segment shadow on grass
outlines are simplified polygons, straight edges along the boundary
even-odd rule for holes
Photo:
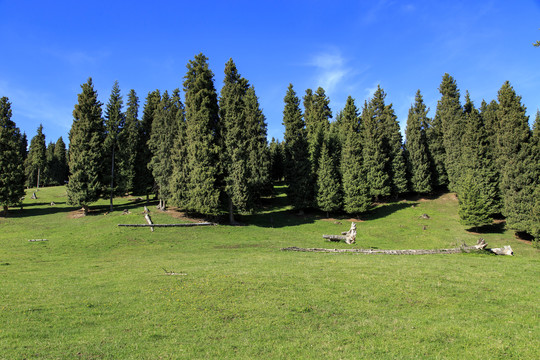
[[[493,224],[476,227],[471,227],[473,228],[465,229],[469,232],[474,232],[480,234],[501,234],[505,232],[505,222],[499,222]]]
[[[415,202],[394,202],[396,203],[383,204],[376,207],[370,210],[361,216],[362,219],[367,220],[374,220],[386,217],[398,211],[408,208],[412,206],[415,206],[419,203]]]

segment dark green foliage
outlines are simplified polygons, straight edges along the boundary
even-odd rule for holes
[[[248,154],[247,165],[249,177],[248,181],[249,189],[256,204],[262,195],[271,193],[272,189],[270,171],[270,155],[267,138],[267,128],[266,119],[262,111],[253,86],[247,89],[244,101],[246,120],[246,126],[248,142],[247,147]]]
[[[180,100],[179,90],[177,88],[169,98],[167,90],[163,94],[159,105],[155,112],[152,126],[151,137],[147,144],[153,154],[148,166],[152,173],[157,185],[158,195],[161,202],[161,208],[164,209],[167,203],[172,197],[173,190],[171,185],[171,181],[173,173],[173,167],[172,154],[174,143],[177,138],[178,132],[178,121],[177,117],[179,112],[183,114],[183,105]]]
[[[431,164],[428,150],[427,131],[430,120],[427,116],[428,110],[424,103],[419,89],[415,98],[415,104],[410,108],[407,121],[407,126],[405,131],[406,135],[406,145],[408,161],[408,170],[410,177],[411,188],[414,192],[421,193],[430,193],[432,190],[432,177]]]
[[[69,173],[68,170],[68,162],[67,157],[66,146],[61,136],[55,144],[54,149],[54,163],[52,171],[51,171],[54,182],[60,185],[64,185],[68,178]]]
[[[87,82],[81,86],[82,91],[78,96],[78,101],[73,112],[74,120],[69,135],[70,144],[69,157],[69,167],[70,175],[67,187],[68,203],[74,205],[82,205],[87,212],[89,203],[96,201],[102,193],[103,187],[102,177],[109,164],[104,164],[103,144],[105,139],[104,123],[102,117],[102,103],[98,101],[91,77]]]
[[[42,173],[46,164],[46,147],[45,136],[43,133],[43,127],[41,123],[37,130],[37,134],[31,139],[28,155],[25,164],[25,170],[27,182],[27,186],[32,186],[36,185],[39,189],[40,176],[44,176]]]
[[[538,181],[538,156],[535,152],[531,139],[531,134],[526,113],[526,108],[521,103],[521,97],[517,95],[508,81],[503,84],[498,93],[499,105],[497,111],[498,124],[497,143],[497,154],[498,164],[501,174],[500,188],[503,201],[503,213],[510,228],[521,231],[528,231],[531,227],[531,219],[530,215],[534,206],[533,194],[535,185]]]
[[[45,186],[58,185],[55,181],[52,174],[54,165],[54,150],[55,144],[51,142],[47,145],[46,152],[46,158],[45,163],[42,174],[42,182]]]
[[[463,129],[462,110],[460,102],[460,94],[456,82],[447,72],[443,77],[439,90],[442,96],[438,103],[433,126],[441,126],[442,132],[442,143],[444,147],[445,158],[444,163],[448,177],[448,188],[452,191],[457,191],[459,180],[461,173],[460,165],[461,155],[461,140],[463,133]],[[436,173],[438,178],[442,177],[438,156],[440,156],[439,150],[435,146],[433,155],[436,166]],[[442,185],[441,180],[438,184]]]
[[[307,136],[305,126],[300,108],[300,102],[293,88],[293,84],[290,84],[284,99],[285,104],[283,114],[283,124],[285,127],[284,142],[285,154],[285,180],[288,186],[287,193],[290,202],[295,209],[304,209],[312,205],[313,184],[311,175],[311,165],[309,159]]]
[[[341,185],[339,179],[339,175],[336,163],[330,154],[326,142],[324,142],[320,156],[317,177],[317,204],[319,209],[328,213],[340,209],[342,196],[341,191]]]
[[[346,212],[350,214],[358,214],[367,211],[371,203],[371,198],[363,164],[362,149],[362,140],[360,119],[358,115],[358,110],[354,103],[354,99],[349,96],[347,100],[346,105],[340,117],[341,137],[346,139],[342,142],[341,155],[341,162],[340,162],[343,192],[343,207]]]
[[[145,194],[148,196],[153,189],[154,185],[154,179],[152,173],[147,165],[151,160],[152,154],[147,144],[150,139],[152,128],[152,124],[154,120],[154,113],[158,107],[161,100],[160,90],[155,90],[148,93],[143,111],[143,115],[139,126],[137,146],[138,150],[136,155],[135,178],[135,192]]]
[[[122,190],[117,187],[116,182],[118,170],[117,169],[118,166],[117,159],[119,153],[118,146],[118,140],[119,134],[123,127],[124,127],[125,117],[122,111],[123,102],[118,83],[118,81],[115,81],[109,100],[106,106],[104,122],[105,132],[104,150],[105,158],[105,162],[109,165],[109,169],[104,172],[103,177],[104,183],[109,184],[110,204],[110,211],[113,211],[113,199],[115,195],[123,195]]]
[[[248,86],[247,80],[241,77],[232,59],[229,59],[225,67],[225,76],[219,103],[224,142],[223,164],[225,169],[225,191],[229,199],[229,215],[232,223],[234,221],[233,212],[250,212],[254,206],[254,199],[248,184],[249,179],[248,160],[249,155],[248,148],[248,140],[246,110],[244,100]]]
[[[389,168],[389,172],[391,180],[391,193],[395,196],[408,192],[408,179],[406,166],[405,153],[403,147],[402,137],[398,121],[391,104],[385,107],[386,135],[386,141],[388,145],[388,154],[390,161]]]
[[[12,113],[11,104],[6,96],[0,99],[0,194],[0,204],[3,208],[4,216],[7,216],[8,207],[19,204],[24,193],[24,160],[21,152],[24,139],[21,135],[19,130],[11,119]]]
[[[311,167],[311,180],[314,185],[312,196],[315,204],[316,202],[315,197],[318,191],[317,186],[317,175],[320,156],[325,136],[329,128],[329,120],[332,116],[329,106],[330,101],[323,88],[319,87],[314,94],[311,89],[307,89],[304,99],[304,116],[308,145],[309,159]]]
[[[482,187],[481,176],[482,175],[473,170],[469,170],[466,174],[462,176],[458,193],[459,203],[458,213],[462,224],[474,227],[491,224],[492,220],[490,216],[491,212],[491,200],[485,194]]]
[[[26,160],[28,153],[28,142],[26,133],[22,133],[21,140],[21,145],[20,152],[23,158],[23,160]]]
[[[278,141],[274,138],[272,138],[269,147],[271,167],[271,176],[272,180],[277,182],[282,180],[284,175],[284,163],[283,144]]]
[[[473,175],[475,183],[479,191],[484,202],[483,208],[490,215],[500,212],[499,203],[498,174],[496,170],[494,160],[491,156],[489,140],[484,122],[479,112],[474,106],[467,91],[463,108],[463,133],[461,141],[462,147],[461,152],[460,171],[468,176]],[[458,194],[465,188],[460,184]]]
[[[133,88],[128,95],[127,108],[125,114],[125,123],[118,136],[117,175],[116,185],[119,193],[122,194],[134,192],[135,187],[136,176],[137,154],[141,150],[138,146],[139,131],[138,108],[138,98]]]
[[[364,167],[366,170],[366,179],[371,195],[377,198],[390,195],[392,188],[392,180],[389,173],[390,163],[387,134],[386,107],[384,100],[386,95],[379,85],[373,97],[370,102],[365,104],[361,115],[363,143],[363,155]]]
[[[186,155],[188,180],[187,185],[188,200],[186,204],[187,209],[205,214],[215,214],[219,211],[220,201],[220,176],[223,172],[219,162],[220,158],[221,146],[219,137],[221,132],[219,121],[217,95],[214,85],[213,72],[209,69],[206,56],[201,53],[195,56],[194,60],[189,61],[184,83],[186,120],[187,149]]]

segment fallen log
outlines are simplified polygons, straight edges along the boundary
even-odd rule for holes
[[[356,225],[353,221],[351,224],[351,228],[346,232],[342,232],[342,235],[323,235],[323,238],[328,240],[329,241],[336,241],[338,242],[342,240],[346,242],[348,244],[352,244],[355,242],[356,234]]]
[[[466,252],[480,251],[484,250],[499,255],[513,255],[513,252],[510,246],[506,246],[502,248],[489,249],[485,247],[488,246],[483,239],[479,239],[477,245],[473,246],[468,246],[464,244],[463,247],[447,249],[418,249],[396,250],[368,249],[337,249],[315,248],[309,248],[289,247],[280,249],[284,251],[313,252],[336,253],[349,253],[372,254],[401,255],[418,255],[441,254],[454,254]]]
[[[32,242],[37,242],[44,241],[48,241],[48,239],[30,239],[27,241]]]
[[[209,222],[206,222],[202,223],[191,223],[169,224],[119,224],[116,226],[125,227],[183,227],[204,226],[213,226],[217,225],[217,224]]]
[[[151,230],[153,233],[154,229],[153,223],[148,213],[146,214],[144,215],[146,216],[144,216],[149,225],[150,227],[151,225]]]

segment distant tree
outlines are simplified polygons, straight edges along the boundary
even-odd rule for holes
[[[530,226],[528,232],[535,238],[535,247],[540,247],[540,111],[537,110],[535,121],[533,125],[533,129],[531,141],[531,164],[534,168],[532,169],[533,175],[533,179],[537,179],[534,183],[534,191],[532,192],[533,204],[529,222]]]
[[[26,160],[28,153],[28,142],[26,133],[23,132],[21,138],[21,147],[20,152],[22,156],[24,162],[25,159]]]
[[[24,170],[23,155],[21,151],[24,140],[15,124],[11,119],[12,114],[11,105],[7,97],[1,97],[0,100],[0,191],[0,204],[3,208],[3,215],[7,216],[9,206],[14,206],[20,204],[21,198],[24,194]]]
[[[32,138],[29,149],[28,156],[26,162],[26,175],[29,182],[27,186],[31,186],[35,183],[38,190],[39,188],[40,180],[40,176],[46,164],[46,149],[45,136],[43,133],[43,127],[41,123],[37,130],[37,134]]]
[[[51,142],[47,145],[46,152],[46,158],[44,168],[43,166],[42,182],[45,186],[58,185],[54,176],[55,161],[54,152],[55,143]]]
[[[406,144],[409,170],[408,171],[411,177],[411,186],[413,191],[419,193],[430,193],[432,190],[432,176],[430,159],[428,149],[427,131],[430,120],[427,115],[428,110],[424,103],[419,89],[415,98],[415,104],[409,110],[406,129]]]
[[[341,186],[337,169],[336,164],[329,152],[326,143],[323,143],[319,163],[317,177],[317,187],[318,191],[317,196],[317,204],[319,208],[327,213],[327,217],[329,217],[329,212],[338,211],[341,207],[341,201],[342,197],[341,192]]]
[[[66,150],[66,146],[61,136],[59,138],[55,144],[54,149],[54,160],[53,177],[58,185],[63,185],[68,179],[69,172],[68,167],[68,159]]]
[[[460,93],[455,80],[447,72],[443,77],[439,90],[442,96],[438,102],[435,116],[434,123],[442,127],[442,138],[445,155],[445,166],[448,177],[448,186],[450,191],[457,191],[460,176],[461,140],[463,133],[462,108],[460,102]]]
[[[188,201],[186,205],[189,210],[204,214],[217,214],[220,208],[221,182],[223,171],[219,162],[222,149],[220,136],[221,132],[218,111],[217,94],[214,85],[214,74],[209,68],[206,56],[201,53],[187,63],[187,71],[184,82],[186,121],[186,135],[189,140],[187,144],[187,171],[189,178],[187,183]]]
[[[480,183],[481,178],[474,170],[470,170],[463,176],[458,193],[459,204],[458,213],[462,224],[476,228],[483,225],[492,224],[490,204],[490,199],[485,196]]]
[[[92,80],[90,77],[87,82],[81,86],[82,91],[78,96],[78,101],[73,112],[74,120],[69,135],[70,144],[69,157],[69,166],[70,174],[67,188],[68,204],[83,206],[85,216],[89,209],[89,204],[99,199],[104,185],[102,180],[105,167],[103,163],[103,145],[105,138],[104,126],[102,116],[102,103],[97,100],[97,93],[94,89]]]
[[[283,150],[283,146],[279,141],[272,137],[269,147],[271,166],[271,177],[273,181],[281,181],[283,178],[283,169],[284,165]]]
[[[128,95],[127,108],[125,114],[125,123],[118,136],[118,154],[117,159],[118,163],[117,172],[118,176],[116,181],[117,185],[118,193],[123,194],[132,192],[135,190],[137,155],[141,150],[138,145],[139,131],[139,123],[138,116],[139,100],[133,88]]]
[[[250,86],[247,90],[244,98],[245,114],[246,112],[247,147],[248,154],[247,165],[249,176],[248,185],[256,206],[260,201],[261,196],[271,193],[272,189],[272,184],[270,172],[271,167],[270,154],[267,138],[267,126],[266,119],[261,108],[253,86]]]
[[[502,214],[502,202],[500,190],[500,178],[501,170],[500,165],[497,160],[497,135],[499,131],[499,124],[497,116],[498,103],[494,100],[489,103],[482,101],[480,109],[480,115],[483,123],[482,136],[484,136],[483,141],[485,145],[485,158],[491,161],[490,165],[494,171],[490,180],[494,185],[497,190],[497,194],[493,201],[493,208],[494,214]]]
[[[290,83],[284,100],[285,104],[283,114],[283,124],[285,127],[284,142],[285,154],[285,180],[287,184],[287,194],[290,202],[295,209],[301,210],[311,206],[312,202],[313,184],[311,175],[311,165],[309,159],[307,136],[305,125],[300,107],[300,102],[292,85]]]
[[[512,86],[507,80],[502,86],[498,93],[499,105],[497,111],[498,124],[497,145],[497,156],[501,177],[500,185],[503,202],[503,214],[506,218],[507,224],[510,228],[520,231],[527,231],[530,227],[530,214],[534,206],[533,201],[534,185],[537,181],[535,170],[533,149],[530,143],[531,133],[528,123],[525,106],[521,104],[521,97],[516,94]]]
[[[161,100],[161,95],[159,90],[155,90],[148,93],[143,111],[143,115],[139,127],[137,146],[138,150],[136,155],[135,176],[135,192],[145,194],[148,202],[149,198],[149,194],[153,191],[154,184],[155,182],[151,171],[147,165],[151,161],[152,155],[151,151],[147,144],[151,136],[152,126],[154,119],[154,114]]]
[[[177,114],[184,111],[183,105],[180,100],[179,89],[176,89],[170,98],[166,90],[162,95],[160,104],[155,112],[151,135],[148,145],[152,153],[152,157],[148,166],[151,171],[156,182],[160,201],[159,208],[165,210],[168,201],[172,198],[173,192],[171,182],[173,171],[172,151],[178,134],[178,127]]]
[[[343,140],[341,152],[341,167],[343,194],[343,207],[346,212],[350,214],[358,214],[367,211],[371,203],[371,198],[363,164],[362,151],[362,142],[361,125],[358,111],[353,98],[349,96],[344,109],[341,113],[340,119],[341,125],[341,137]]]
[[[105,130],[104,153],[106,157],[106,162],[110,165],[109,170],[105,172],[103,178],[109,184],[110,212],[113,212],[113,200],[115,194],[119,194],[115,181],[116,175],[118,171],[114,167],[118,167],[117,158],[119,153],[118,146],[118,140],[119,134],[123,127],[124,127],[125,117],[122,111],[123,102],[119,86],[118,81],[115,81],[111,93],[109,100],[106,106],[104,124]]]

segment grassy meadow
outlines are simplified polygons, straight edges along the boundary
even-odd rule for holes
[[[142,213],[144,202],[130,197],[115,199],[115,211],[107,215],[107,200],[96,203],[88,217],[80,217],[78,209],[66,205],[65,187],[41,188],[35,201],[26,196],[23,210],[11,209],[8,218],[0,218],[0,359],[310,359],[539,359],[540,347],[540,252],[518,239],[500,223],[484,229],[481,234],[467,232],[457,219],[457,201],[451,193],[432,199],[411,199],[379,205],[357,223],[357,242],[353,245],[324,242],[321,234],[338,234],[349,229],[350,219],[341,215],[329,220],[320,212],[299,216],[288,208],[281,187],[260,214],[238,218],[245,226],[220,226],[180,228],[118,228],[117,223],[145,223]],[[454,248],[465,242],[472,246],[480,236],[492,247],[512,245],[515,257],[480,254],[430,255],[410,256],[284,252],[279,249],[290,246],[307,247],[406,249]],[[151,207],[152,220],[159,224],[185,222],[172,212],[162,213]],[[28,239],[49,239],[30,243]],[[419,217],[426,212],[430,220]]]

